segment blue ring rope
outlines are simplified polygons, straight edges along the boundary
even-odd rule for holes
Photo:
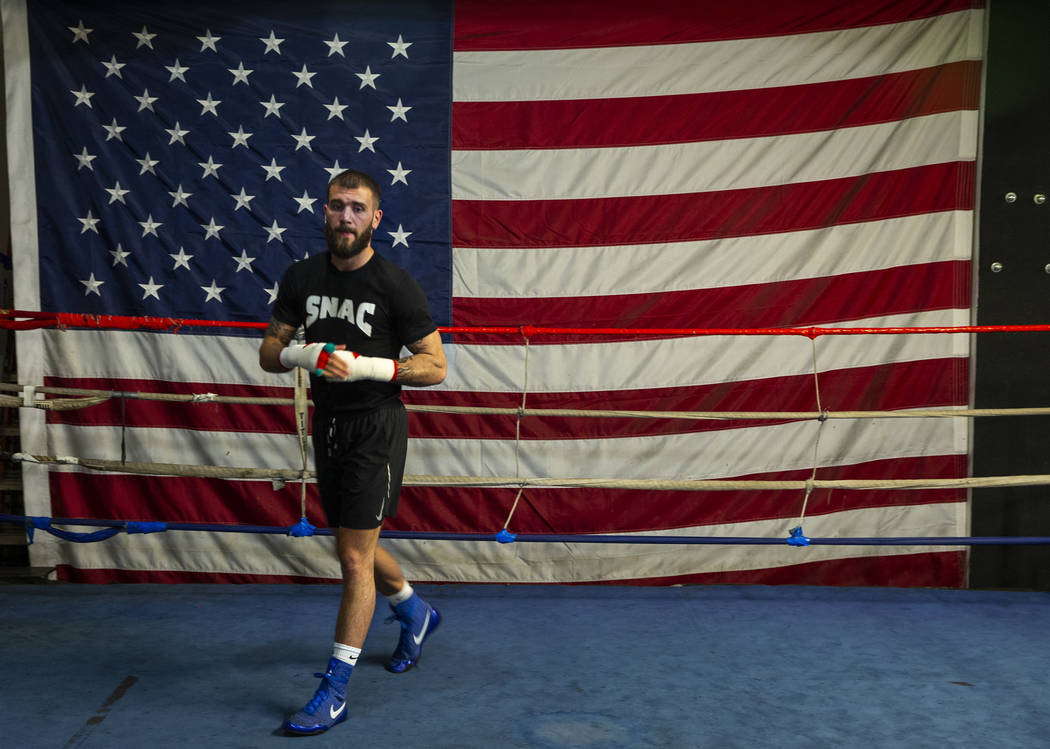
[[[559,534],[455,533],[403,531],[382,531],[381,538],[398,539],[467,541],[590,543],[745,545],[767,545],[912,546],[1050,545],[1050,537],[1023,536],[955,537],[882,537],[807,538],[800,535],[800,529],[794,529],[789,538],[751,537],[622,535],[586,534]],[[163,532],[168,530],[291,535],[332,535],[331,529],[310,527],[310,532],[302,532],[302,520],[292,527],[168,522],[145,522],[75,518],[36,518],[28,516],[0,514],[0,522],[22,526],[28,529],[38,528],[54,533],[53,525],[69,525],[117,529],[111,533],[87,534],[64,531],[55,534],[67,540],[82,542],[103,540],[122,530],[131,533]]]

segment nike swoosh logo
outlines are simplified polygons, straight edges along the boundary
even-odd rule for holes
[[[330,706],[330,716],[333,720],[337,718],[343,711],[346,707],[346,701],[343,701],[338,710],[334,709],[334,706]]]
[[[427,617],[421,630],[418,636],[413,635],[413,641],[417,646],[421,644],[424,638],[428,628],[431,613],[428,607]]]

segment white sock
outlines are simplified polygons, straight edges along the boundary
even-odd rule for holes
[[[414,590],[410,584],[406,581],[404,587],[398,592],[392,595],[386,597],[389,603],[393,606],[395,606],[409,599],[413,595]]]
[[[353,667],[356,666],[357,661],[362,651],[360,649],[336,642],[334,644],[332,656],[334,658],[348,664]]]

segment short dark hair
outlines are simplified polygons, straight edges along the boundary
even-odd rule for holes
[[[351,169],[349,169],[340,173],[330,180],[328,187],[328,195],[330,195],[330,191],[333,186],[337,186],[347,189],[352,189],[364,187],[371,191],[375,199],[375,207],[378,208],[381,198],[381,190],[377,182],[367,173]]]

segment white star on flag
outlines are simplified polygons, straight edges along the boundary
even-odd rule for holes
[[[366,150],[372,151],[374,154],[375,150],[373,144],[379,140],[379,138],[371,136],[367,128],[363,136],[356,137],[354,138],[360,142],[359,152]]]
[[[206,240],[212,237],[219,238],[219,233],[221,229],[226,228],[222,225],[217,225],[213,216],[211,217],[208,224],[201,224],[201,227],[206,230],[205,239]]]
[[[139,96],[132,97],[139,102],[139,107],[137,111],[142,111],[144,108],[154,113],[153,104],[159,98],[150,96],[148,89],[144,89],[143,94]]]
[[[91,210],[89,209],[86,217],[76,219],[82,223],[82,228],[80,233],[82,234],[88,231],[91,231],[98,234],[97,224],[100,222],[101,218],[94,218]]]
[[[90,162],[98,157],[95,155],[88,154],[86,147],[85,146],[80,154],[74,154],[74,156],[78,161],[78,171],[82,168],[87,167],[89,170],[94,171],[94,167]]]
[[[136,222],[144,229],[141,236],[144,237],[150,234],[159,238],[156,229],[163,225],[163,222],[154,222],[152,218],[152,214],[149,214],[147,220],[144,222]]]
[[[332,103],[323,106],[329,110],[329,115],[327,119],[331,119],[336,116],[340,119],[344,119],[342,114],[344,109],[348,108],[348,105],[340,105],[338,97],[335,97]]]
[[[188,204],[185,200],[194,193],[189,193],[183,192],[181,182],[178,186],[176,191],[167,193],[174,199],[171,207],[175,207],[181,204],[185,207],[189,208]]]
[[[391,185],[401,182],[407,186],[408,183],[406,177],[413,171],[402,168],[402,162],[398,161],[396,169],[392,170],[385,170],[392,175],[392,180]]]
[[[259,165],[265,170],[267,175],[264,181],[269,181],[272,177],[279,181],[283,181],[281,177],[280,172],[287,167],[277,165],[275,158],[271,158],[271,165]]]
[[[215,43],[223,38],[212,36],[210,29],[206,29],[206,33],[205,36],[200,36],[196,37],[202,44],[200,51],[201,53],[208,49],[217,52],[217,49]]]
[[[248,257],[246,251],[242,248],[241,256],[233,258],[237,265],[235,272],[239,272],[242,270],[247,270],[250,272],[254,272],[251,265],[256,259],[255,257]]]
[[[381,74],[371,73],[370,66],[366,66],[366,72],[354,74],[361,79],[361,83],[358,89],[362,89],[367,86],[376,89],[375,83],[374,82],[376,78],[380,77]]]
[[[136,45],[136,49],[145,46],[150,49],[154,49],[153,46],[152,41],[157,35],[148,32],[148,28],[144,25],[141,32],[132,32],[132,35],[139,41]]]
[[[347,169],[347,167],[341,167],[338,160],[336,160],[332,167],[325,168],[325,170],[329,175],[329,181],[334,178]]]
[[[391,247],[395,247],[400,244],[405,246],[406,248],[409,247],[407,240],[407,238],[413,234],[413,232],[408,232],[404,231],[403,226],[399,223],[397,231],[387,233],[394,239]]]
[[[279,110],[285,105],[284,102],[280,102],[276,101],[275,97],[272,93],[269,102],[260,101],[259,103],[266,109],[266,113],[264,114],[264,118],[272,115],[280,117]]]
[[[123,250],[122,245],[118,243],[117,248],[109,252],[113,257],[112,265],[115,266],[119,264],[127,268],[127,263],[126,259],[131,253],[128,251]]]
[[[113,188],[105,188],[105,191],[111,195],[109,203],[111,204],[116,201],[126,205],[124,198],[124,195],[128,194],[130,191],[126,189],[122,189],[119,180],[117,180]]]
[[[274,282],[274,286],[268,289],[264,289],[264,292],[268,294],[268,304],[272,304],[276,301],[278,289],[278,283]]]
[[[324,41],[329,47],[328,57],[334,54],[338,54],[345,57],[343,50],[344,46],[350,42],[346,41],[340,41],[338,33],[337,35],[336,33],[331,41]]]
[[[84,104],[89,108],[93,108],[90,100],[96,93],[87,91],[85,84],[82,84],[80,91],[70,90],[70,91],[76,98],[74,105],[74,107]]]
[[[244,68],[243,61],[240,61],[237,69],[227,69],[235,77],[232,85],[236,85],[238,83],[243,83],[249,86],[248,76],[255,71],[253,70]]]
[[[116,59],[115,55],[112,55],[109,62],[102,62],[102,65],[106,68],[107,72],[105,77],[107,78],[114,75],[122,79],[123,77],[121,71],[120,73],[121,68],[125,67],[127,63],[119,63]]]
[[[238,146],[248,147],[247,139],[253,135],[253,133],[245,133],[243,129],[243,125],[239,125],[238,131],[227,133],[234,139],[231,148],[235,148]]]
[[[107,132],[106,142],[114,138],[123,142],[122,131],[128,129],[124,126],[119,126],[115,117],[111,124],[102,126]]]
[[[210,154],[207,162],[199,162],[198,164],[202,169],[203,171],[201,179],[211,176],[218,178],[218,169],[223,166],[223,164],[214,162],[213,158]]]
[[[170,75],[169,79],[169,83],[176,80],[180,80],[185,83],[186,81],[184,74],[190,68],[182,65],[177,57],[173,66],[165,66],[165,69],[169,71]]]
[[[407,48],[413,44],[412,42],[404,42],[401,34],[395,42],[387,42],[387,44],[393,48],[391,58],[401,55],[406,59],[408,59]]]
[[[146,284],[138,284],[144,291],[142,299],[145,300],[146,298],[151,296],[155,298],[159,301],[158,291],[165,286],[162,284],[155,284],[153,277],[151,276]]]
[[[140,164],[141,168],[139,175],[147,173],[156,174],[154,167],[159,163],[159,161],[151,158],[149,153],[147,152],[143,159],[135,159]]]
[[[312,151],[311,141],[315,139],[316,137],[307,134],[305,127],[304,127],[299,135],[292,134],[292,138],[296,141],[296,145],[295,150],[298,151],[299,149],[304,147]]]
[[[198,99],[197,102],[202,106],[201,116],[208,113],[218,117],[217,107],[221,102],[221,100],[216,100],[212,99],[211,92],[208,91],[206,100]]]
[[[80,282],[85,285],[85,296],[93,293],[99,296],[101,296],[99,288],[105,282],[96,280],[93,271],[87,280],[81,280]]]
[[[178,254],[168,254],[174,260],[173,271],[179,268],[181,266],[190,271],[189,260],[193,258],[193,255],[187,255],[183,247],[180,245]]]
[[[243,185],[239,194],[230,195],[236,200],[236,204],[234,211],[238,210],[243,207],[250,211],[250,201],[254,199],[256,196],[247,194]]]
[[[413,108],[409,106],[403,106],[402,101],[399,97],[397,103],[395,106],[386,106],[392,113],[391,122],[398,118],[407,123],[406,113]]]
[[[67,27],[74,35],[72,43],[82,41],[87,44],[90,44],[88,36],[94,29],[89,28],[85,28],[82,20],[78,20],[78,25],[75,27]]]
[[[218,287],[214,278],[210,287],[201,287],[206,293],[205,303],[214,299],[222,304],[221,294],[225,289],[227,287]]]
[[[312,206],[317,200],[316,198],[310,198],[307,191],[305,189],[302,197],[296,197],[292,199],[297,202],[299,206],[297,212],[297,214],[302,212],[304,210],[308,210],[314,214],[314,210]]]
[[[308,71],[306,65],[304,64],[300,72],[292,71],[292,75],[297,78],[296,88],[304,84],[313,89],[313,87],[311,80],[318,73]]]
[[[267,46],[263,54],[267,54],[272,51],[276,52],[277,54],[281,54],[280,45],[286,40],[282,38],[280,39],[276,38],[272,29],[268,38],[260,38],[259,40],[263,42]]]
[[[281,235],[288,229],[286,228],[279,227],[276,219],[274,219],[272,226],[267,228],[266,229],[268,235],[267,244],[275,238],[279,241],[283,241]]]
[[[164,130],[170,135],[169,146],[177,142],[185,146],[184,136],[189,134],[190,130],[182,130],[179,121],[176,121],[174,128]]]
[[[246,207],[250,212],[252,208],[249,204],[255,199],[255,195],[249,195],[245,190],[244,186],[240,186],[240,194],[236,195],[231,194],[230,197],[237,202],[237,205],[232,209],[236,211]]]

